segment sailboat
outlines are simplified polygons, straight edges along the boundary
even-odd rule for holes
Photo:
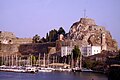
[[[17,65],[18,61],[17,58],[18,60],[17,55],[16,53],[16,62],[15,60],[16,64],[15,66],[14,63],[14,55],[11,56],[11,59],[9,56],[9,60],[10,58],[11,60],[12,61],[8,60],[9,64],[9,66],[4,65],[0,66],[0,71],[13,72],[18,72],[29,73],[33,73],[37,72],[37,71],[36,67],[29,66],[25,66],[25,67],[19,65],[18,67],[18,63]],[[4,63],[4,60],[2,58],[2,63]],[[10,61],[12,64],[10,66]],[[3,57],[3,56],[2,55],[2,57]]]
[[[43,66],[44,67],[39,67],[38,70],[40,72],[52,72],[52,68],[47,67],[46,69],[45,65],[46,67],[45,58],[45,53],[44,53]],[[49,59],[49,58],[48,57],[48,59]]]

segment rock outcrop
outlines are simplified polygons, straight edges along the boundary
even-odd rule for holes
[[[105,27],[101,26],[98,26],[93,19],[87,18],[81,18],[80,21],[74,23],[71,27],[69,31],[69,38],[73,40],[77,40],[81,41],[81,42],[83,46],[86,45],[98,45],[102,47],[102,50],[116,51],[118,49],[118,45],[116,41],[117,40],[112,39],[112,37],[109,31],[106,30]]]

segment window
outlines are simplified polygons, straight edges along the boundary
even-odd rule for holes
[[[90,56],[90,53],[89,54]]]
[[[90,50],[89,51],[90,53]]]

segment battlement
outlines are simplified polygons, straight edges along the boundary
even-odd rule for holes
[[[11,32],[4,31],[0,31],[0,38],[6,38],[7,39],[16,38],[15,34]]]
[[[12,40],[13,44],[23,44],[32,43],[32,38],[16,38]]]
[[[10,32],[5,32],[7,31],[3,32],[5,31],[0,31],[0,43],[5,44],[23,44],[32,43],[32,38],[17,38],[14,33]]]
[[[95,21],[93,19],[89,18],[81,18],[80,21],[80,23],[84,25],[88,25],[91,26],[96,25]]]
[[[101,26],[100,26],[94,25],[96,26],[89,26],[89,30],[93,31],[97,30],[98,31],[105,31],[105,27]]]

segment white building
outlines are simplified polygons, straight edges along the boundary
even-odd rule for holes
[[[87,45],[89,46],[81,47],[80,50],[82,55],[85,56],[89,56],[97,54],[101,52],[101,46],[93,46]],[[66,46],[62,46],[61,49],[61,57],[66,56],[71,54],[74,47]]]
[[[85,47],[81,47],[81,52],[83,56],[89,56],[97,54],[101,52],[101,46],[91,46],[89,45]]]
[[[100,53],[101,53],[101,46],[92,46],[92,54],[90,55],[94,55]]]
[[[91,50],[91,46],[87,46],[85,47],[81,47],[81,49],[80,50],[83,56],[87,56],[91,55],[92,51]]]
[[[61,57],[69,55],[72,53],[73,47],[67,46],[62,46],[61,49]]]

